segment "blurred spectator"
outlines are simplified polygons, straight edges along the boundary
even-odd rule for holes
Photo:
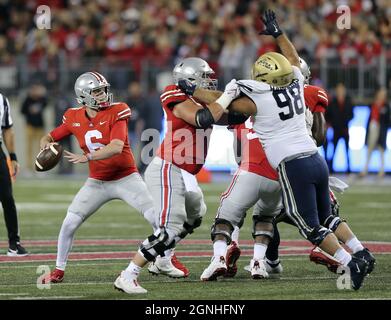
[[[44,110],[47,105],[46,88],[39,84],[33,84],[29,89],[27,96],[22,104],[21,113],[24,115],[26,123],[26,145],[27,167],[32,172],[34,162],[33,160],[35,155],[39,150],[39,143],[40,139],[44,134],[44,123],[43,114]]]
[[[139,82],[131,82],[128,87],[128,96],[126,102],[131,109],[132,113],[128,123],[129,142],[132,150],[135,155],[136,159],[137,159],[139,153],[140,139],[141,133],[145,125],[145,122],[142,116],[146,107],[146,100],[142,93],[142,89]]]
[[[333,163],[338,143],[341,138],[344,140],[345,144],[346,155],[347,165],[347,172],[350,173],[349,139],[349,132],[348,125],[349,121],[353,118],[353,106],[352,101],[350,95],[346,93],[346,88],[343,83],[339,83],[336,87],[335,91],[335,95],[332,99],[327,109],[326,114],[326,120],[329,125],[333,128],[333,150],[331,159],[328,159],[329,168],[330,172],[333,172]],[[326,147],[325,153],[327,156],[328,152]]]
[[[361,178],[368,174],[368,168],[371,157],[374,150],[378,148],[380,152],[381,165],[378,174],[379,177],[383,177],[385,172],[384,173],[385,165],[384,152],[386,148],[387,132],[390,125],[391,108],[390,103],[387,102],[387,92],[385,88],[381,88],[377,93],[374,101],[371,107],[371,111],[367,127],[366,143],[368,147],[367,154],[366,162],[363,170],[360,174]]]
[[[53,97],[54,102],[55,116],[55,124],[54,122],[55,127],[60,126],[63,122],[63,116],[67,109],[75,106],[76,102],[72,100],[69,96],[57,87],[55,90]],[[66,159],[62,157],[59,164],[58,173],[61,174],[72,174],[73,172],[74,165]],[[71,135],[62,139],[60,143],[64,149],[68,151],[73,152],[72,141]]]
[[[242,66],[244,55],[244,46],[239,32],[237,30],[233,32],[227,33],[226,38],[219,57],[219,67],[221,72],[220,83],[223,87],[227,83],[234,78],[238,79],[242,78]]]

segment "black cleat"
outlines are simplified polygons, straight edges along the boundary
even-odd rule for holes
[[[358,290],[361,286],[365,277],[368,273],[368,265],[366,261],[362,259],[352,256],[352,260],[349,262],[348,266],[350,270],[350,274],[353,290]]]
[[[376,259],[375,258],[366,247],[362,250],[357,252],[352,256],[365,260],[368,265],[368,269],[367,273],[370,274],[373,270],[376,263]]]
[[[25,248],[21,246],[19,242],[15,243],[17,244],[11,244],[7,252],[7,256],[14,257],[21,257],[29,255],[29,254]]]

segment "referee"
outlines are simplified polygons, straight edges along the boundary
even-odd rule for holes
[[[11,118],[9,100],[0,93],[0,121],[1,125],[0,134],[0,200],[3,208],[6,226],[8,231],[9,247],[7,254],[9,256],[24,256],[29,254],[20,244],[20,239],[18,229],[18,221],[15,203],[12,192],[12,185],[6,157],[2,148],[3,141],[10,157],[12,170],[14,177],[18,172],[19,166],[15,152],[14,136],[14,132],[12,128],[13,123]]]

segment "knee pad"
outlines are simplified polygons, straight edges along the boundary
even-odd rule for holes
[[[341,223],[346,221],[346,220],[339,218],[341,217],[330,215],[324,222],[322,225],[327,228],[331,230],[333,232],[335,232],[338,227]]]
[[[211,230],[211,240],[214,241],[216,236],[219,235],[221,235],[225,237],[228,245],[229,244],[230,244],[232,240],[231,237],[233,230],[234,229],[232,225],[228,220],[217,218],[214,223]],[[229,226],[229,231],[221,230],[220,231],[217,227],[217,225],[222,224]]]
[[[323,241],[328,234],[332,233],[332,231],[322,226],[316,226],[311,232],[306,235],[307,239],[313,244],[317,246]]]
[[[274,233],[274,228],[273,224],[274,222],[274,218],[272,217],[264,217],[256,215],[254,215],[253,218],[253,227],[252,236],[254,239],[258,236],[265,236],[271,238],[269,239],[273,239]],[[267,223],[273,226],[273,231],[256,230],[256,226],[258,222],[265,223]]]
[[[171,238],[164,227],[162,227],[157,231],[151,235],[140,245],[139,249],[139,253],[148,261],[154,261],[158,255],[163,256],[165,251],[170,248],[170,246],[173,242]]]

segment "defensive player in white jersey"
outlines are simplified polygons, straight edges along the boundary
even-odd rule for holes
[[[254,116],[254,130],[260,139],[268,159],[273,168],[277,169],[282,190],[284,206],[287,214],[294,222],[303,236],[313,244],[319,247],[338,261],[349,271],[353,289],[358,290],[368,272],[369,262],[368,254],[359,255],[355,254],[351,255],[340,245],[338,239],[345,243],[351,238],[346,237],[351,234],[346,223],[339,223],[334,230],[324,225],[331,215],[328,178],[328,169],[324,159],[318,154],[316,145],[307,132],[305,117],[304,88],[304,77],[300,70],[300,59],[294,47],[287,37],[283,34],[277,23],[274,12],[266,11],[264,20],[266,29],[262,34],[275,36],[279,47],[284,55],[274,52],[267,53],[258,58],[252,69],[252,80],[231,81],[227,86],[225,91],[219,99],[221,107],[226,110],[231,103],[230,110]],[[224,233],[231,233],[231,228],[225,224],[219,224],[215,226],[216,238],[224,239]],[[238,99],[231,101],[233,92]],[[236,85],[241,90],[234,90]]]

